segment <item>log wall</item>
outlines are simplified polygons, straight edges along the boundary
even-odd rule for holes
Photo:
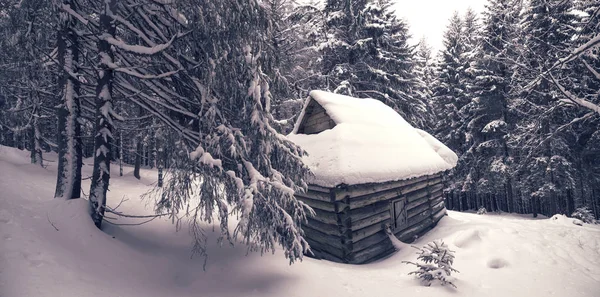
[[[369,184],[346,186],[339,186],[332,189],[315,186],[309,186],[307,193],[296,193],[297,198],[303,201],[313,208],[316,214],[303,225],[305,236],[312,248],[315,257],[337,262],[359,264],[371,262],[391,254],[395,250],[384,230],[386,225],[392,226],[392,216],[391,203],[397,199],[406,199],[406,224],[392,231],[402,242],[411,242],[416,238],[434,227],[446,212],[442,195],[443,187],[441,173],[407,180],[377,184]]]
[[[298,133],[301,134],[307,134],[307,135],[320,133],[325,130],[333,128],[336,124],[329,116],[324,108],[314,100],[311,99],[310,103],[305,110],[305,114],[299,127]]]

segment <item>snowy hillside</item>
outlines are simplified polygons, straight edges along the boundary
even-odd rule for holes
[[[206,270],[202,258],[190,258],[191,240],[185,229],[177,233],[169,220],[157,219],[141,226],[116,226],[105,223],[105,233],[96,229],[87,214],[87,201],[82,199],[66,202],[53,199],[56,171],[54,161],[46,170],[30,164],[27,152],[0,146],[0,297],[51,296],[143,296],[147,297],[182,296],[311,296],[551,296],[600,296],[600,226],[576,226],[567,218],[533,220],[523,216],[490,214],[481,216],[450,211],[437,227],[414,244],[421,245],[441,237],[456,253],[454,267],[461,272],[456,275],[458,289],[436,286],[424,287],[407,274],[413,267],[400,263],[406,260],[415,261],[415,249],[406,248],[386,259],[369,265],[344,265],[306,258],[303,262],[290,266],[281,252],[261,256],[255,253],[248,255],[242,245],[218,247],[215,240],[210,240]],[[154,181],[156,173],[150,170],[143,171],[141,181],[134,179],[128,167],[123,177],[118,177],[118,168],[114,168],[108,204],[114,207],[124,196],[129,199],[118,209],[131,214],[149,214],[153,210],[138,198]],[[83,170],[84,178],[92,174],[87,162]],[[134,223],[139,221],[120,219],[116,223]],[[84,190],[89,191],[89,180],[84,180]]]

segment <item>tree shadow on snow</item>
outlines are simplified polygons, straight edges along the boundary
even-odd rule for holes
[[[188,233],[186,227],[176,233],[174,225],[169,229],[164,226],[119,226],[106,224],[103,231],[113,236],[117,240],[135,250],[152,258],[152,264],[151,269],[158,269],[159,278],[165,282],[164,286],[172,286],[190,292],[201,292],[205,296],[217,295],[222,296],[240,296],[247,292],[264,293],[279,291],[288,286],[292,279],[289,275],[283,275],[281,269],[269,268],[274,265],[264,265],[265,262],[281,261],[282,266],[287,266],[287,261],[280,252],[274,255],[269,253],[261,258],[260,253],[251,253],[247,255],[247,250],[245,245],[237,243],[232,247],[228,242],[224,242],[222,247],[218,247],[217,240],[218,232],[212,232],[212,227],[205,226],[207,238],[207,251],[208,257],[205,264],[205,257],[198,255],[192,256],[192,238]],[[268,259],[275,256],[277,259]]]

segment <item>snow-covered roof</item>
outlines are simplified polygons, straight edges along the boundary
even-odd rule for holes
[[[292,133],[286,137],[301,147],[308,153],[304,160],[316,177],[311,183],[322,186],[331,187],[341,184],[354,185],[352,184],[377,183],[401,180],[433,174],[453,168],[458,160],[457,155],[427,132],[414,128],[390,107],[375,99],[362,99],[321,91],[312,91],[308,99]],[[327,114],[336,124],[333,128],[309,135],[298,133],[311,100],[315,101],[324,108]]]

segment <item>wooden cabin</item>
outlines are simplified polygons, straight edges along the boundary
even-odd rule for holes
[[[306,239],[310,245],[315,257],[343,263],[359,264],[371,262],[391,254],[395,250],[386,232],[388,226],[396,237],[405,242],[410,242],[432,229],[446,213],[442,193],[443,187],[441,173],[455,166],[458,158],[453,152],[426,132],[412,127],[394,110],[377,100],[371,99],[361,99],[319,91],[312,91],[298,119],[294,131],[287,137],[307,151],[306,162],[315,176],[310,182],[307,192],[296,193],[297,198],[312,207],[315,213],[303,227]]]

